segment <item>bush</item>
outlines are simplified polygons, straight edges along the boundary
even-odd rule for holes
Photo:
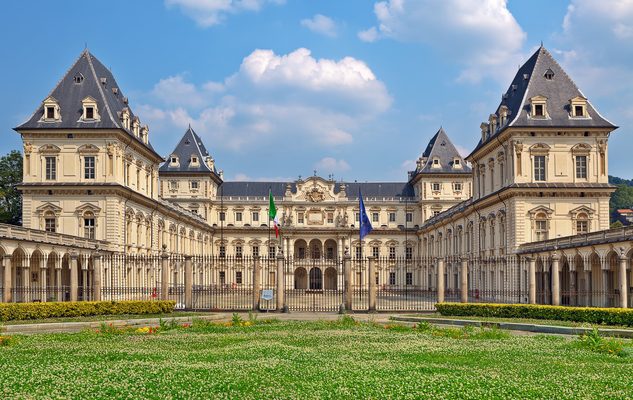
[[[613,308],[573,307],[543,305],[521,304],[494,304],[478,303],[474,304],[460,303],[437,303],[436,308],[441,315],[450,316],[470,316],[504,318],[541,319],[580,322],[596,324],[612,325],[633,326],[633,309]]]
[[[576,343],[578,347],[595,352],[623,357],[627,355],[626,350],[625,352],[623,342],[620,340],[609,338],[603,338],[595,327],[593,330],[579,336]]]
[[[173,312],[175,305],[175,301],[134,301],[68,302],[32,303],[0,303],[0,321],[18,320],[41,319],[64,317],[75,317],[105,315],[146,314],[156,314],[169,313]]]

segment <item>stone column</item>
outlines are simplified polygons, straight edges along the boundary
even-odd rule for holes
[[[628,301],[627,297],[628,293],[627,288],[627,259],[626,255],[622,254],[619,258],[619,280],[620,302],[619,307],[623,308],[627,308],[628,304]]]
[[[557,253],[553,253],[552,256],[551,274],[552,278],[552,305],[556,306],[560,305],[560,273],[559,275],[560,267],[560,257]]]
[[[276,307],[278,312],[286,312],[287,310],[285,302],[285,281],[286,279],[284,271],[284,255],[278,252],[277,257],[277,271],[276,275],[277,297],[277,302]]]
[[[353,296],[352,287],[352,278],[351,257],[349,254],[345,254],[343,258],[344,282],[344,309],[347,311],[352,311],[352,294]]]
[[[445,271],[444,264],[444,260],[441,258],[437,258],[437,293],[438,303],[443,303],[445,298],[445,280],[444,271]]]
[[[61,260],[57,260],[55,268],[56,279],[57,293],[57,301],[64,301],[64,291],[62,283],[62,277]]]
[[[166,250],[165,245],[163,245],[163,250],[161,254],[161,289],[160,296],[161,300],[168,300],[169,296],[169,277],[170,273],[169,268],[169,256]]]
[[[257,312],[260,308],[260,303],[261,281],[261,266],[260,262],[259,257],[254,257],[254,264],[252,280],[253,289],[252,292],[252,309]]]
[[[461,303],[468,303],[468,261],[465,257],[461,259],[461,274],[460,276],[461,280],[460,284],[461,294]]]
[[[528,265],[528,300],[529,304],[536,304],[536,257],[527,257]]]
[[[375,267],[376,260],[372,255],[368,257],[368,284],[369,294],[368,292],[369,303],[368,308],[369,312],[376,312],[377,291]]]
[[[46,302],[47,300],[47,265],[46,260],[41,260],[40,258],[39,262],[40,280],[41,288],[41,292],[40,301],[42,302]]]
[[[78,254],[74,251],[70,253],[70,301],[77,301],[78,297]]]
[[[102,275],[101,254],[95,253],[93,256],[93,301],[101,301],[102,297]]]
[[[192,294],[193,280],[193,274],[192,255],[185,255],[184,258],[185,259],[184,266],[184,294],[185,308],[189,310],[193,309],[193,298]]]
[[[4,289],[2,302],[8,303],[12,301],[12,255],[4,255],[3,258],[4,273],[3,280],[3,285]]]

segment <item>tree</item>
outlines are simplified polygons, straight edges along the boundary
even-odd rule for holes
[[[22,219],[22,198],[20,193],[15,186],[22,182],[23,172],[23,161],[21,153],[17,150],[13,150],[8,154],[0,158],[0,222],[17,225],[21,225]]]

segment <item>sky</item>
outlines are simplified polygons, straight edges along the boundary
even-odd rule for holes
[[[609,139],[609,174],[633,179],[628,157],[633,141],[633,0],[441,0],[163,0],[114,0],[93,3],[71,0],[52,2],[22,0],[4,3],[0,21],[0,99],[1,155],[22,147],[19,135],[12,130],[31,115],[86,46],[114,74],[134,113],[150,128],[150,141],[159,154],[167,157],[190,124],[200,136],[227,180],[287,180],[314,175],[349,181],[404,181],[431,137],[442,126],[464,156],[474,148],[480,135],[479,126],[497,107],[518,67],[543,43],[601,114],[620,127]]]

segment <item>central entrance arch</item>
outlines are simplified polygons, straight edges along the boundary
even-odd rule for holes
[[[317,267],[313,267],[310,271],[309,276],[310,289],[313,290],[322,290],[323,288],[323,279],[321,269]]]
[[[324,286],[325,290],[337,290],[337,276],[336,269],[332,267],[328,267],[325,271],[325,279]]]
[[[294,288],[297,289],[301,289],[303,290],[307,289],[307,273],[305,268],[301,267],[295,269],[294,274]]]

